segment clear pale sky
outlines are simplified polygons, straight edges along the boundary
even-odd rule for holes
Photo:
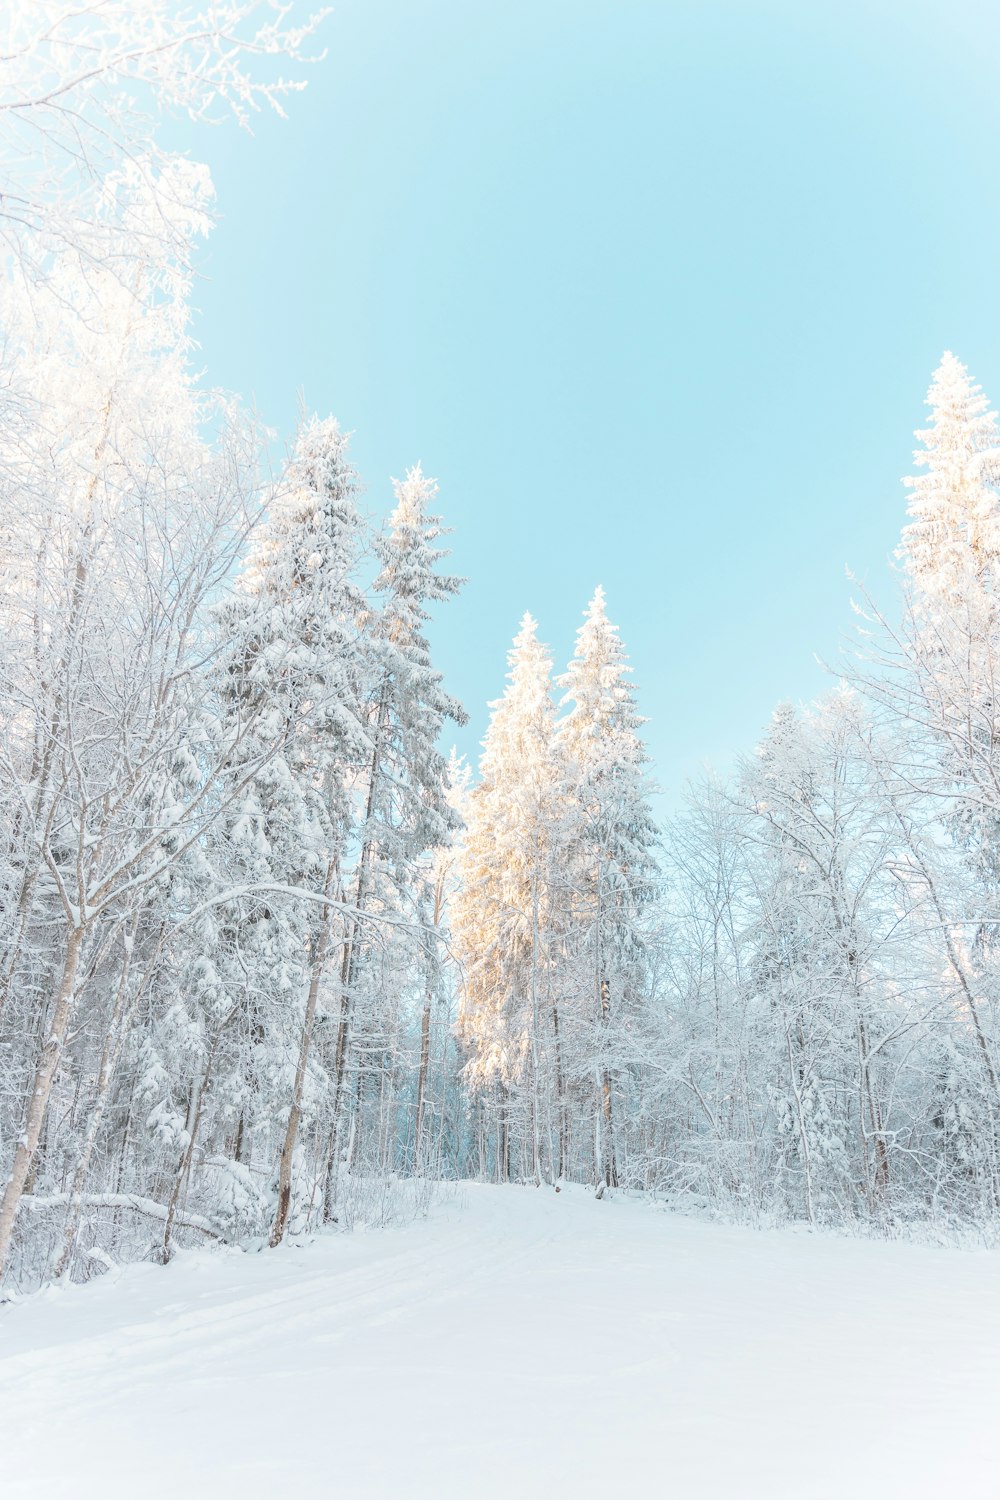
[[[504,677],[506,648],[527,608],[563,665],[586,600],[601,582],[632,658],[657,777],[671,805],[689,776],[753,746],[779,698],[810,700],[829,684],[814,656],[834,657],[851,625],[847,564],[886,601],[894,594],[888,563],[905,510],[903,487],[930,373],[949,346],[1000,401],[1000,7],[992,0],[837,0],[505,0],[341,0],[322,30],[329,53],[284,123],[262,120],[254,141],[229,128],[183,136],[213,168],[222,219],[204,254],[195,331],[208,381],[242,392],[271,424],[291,434],[301,400],[352,431],[372,510],[390,505],[389,477],[419,459],[439,481],[457,569],[470,580],[459,601],[442,607],[433,636],[438,663],[472,715],[459,746],[474,751]]]

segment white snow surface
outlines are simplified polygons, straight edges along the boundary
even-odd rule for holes
[[[136,1266],[81,1287],[41,1293],[0,1311],[0,1494],[37,1500],[320,1497],[402,1497],[408,1500],[513,1500],[517,1497],[669,1497],[673,1500],[868,1500],[1000,1497],[1000,1254],[856,1240],[796,1231],[761,1232],[700,1222],[624,1197],[598,1202],[586,1191],[467,1185],[410,1227],[325,1237],[274,1252],[199,1251],[180,1255],[170,1267]]]

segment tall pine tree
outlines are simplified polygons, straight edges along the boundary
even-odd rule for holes
[[[583,1034],[590,1037],[588,1067],[597,1085],[597,1105],[594,1115],[594,1171],[597,1184],[616,1186],[618,1171],[614,1124],[615,1040],[640,1004],[643,986],[643,913],[654,893],[656,825],[651,812],[646,752],[639,733],[642,724],[629,678],[630,670],[617,630],[607,617],[603,590],[598,587],[586,611],[571,664],[559,680],[568,711],[558,727],[557,748],[563,763],[572,832],[567,842],[567,879],[569,891],[568,943],[578,964]]]

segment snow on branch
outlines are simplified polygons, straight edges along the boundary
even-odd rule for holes
[[[20,1207],[38,1211],[69,1206],[74,1203],[90,1208],[128,1209],[139,1214],[165,1223],[168,1217],[168,1209],[153,1200],[130,1193],[86,1193],[76,1197],[72,1194],[63,1192],[41,1196],[25,1194],[21,1199]],[[175,1227],[188,1228],[219,1241],[225,1241],[225,1235],[218,1227],[202,1216],[185,1211],[176,1213],[174,1217]]]

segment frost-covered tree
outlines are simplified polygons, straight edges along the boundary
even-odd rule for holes
[[[379,566],[363,631],[368,658],[368,689],[363,715],[368,737],[367,757],[355,785],[357,855],[352,872],[344,880],[355,912],[345,925],[340,961],[342,998],[333,1065],[335,1085],[334,1121],[327,1159],[326,1211],[331,1213],[345,1140],[357,1137],[352,1120],[373,1078],[360,1061],[393,1049],[396,1009],[386,1006],[379,971],[387,918],[395,924],[397,945],[407,925],[417,954],[426,942],[421,930],[423,860],[428,850],[447,845],[458,823],[449,795],[448,764],[438,745],[445,722],[465,723],[464,709],[443,687],[442,675],[433,665],[426,630],[431,605],[455,596],[462,580],[440,570],[447,551],[436,544],[447,531],[432,509],[439,487],[416,466],[394,485],[396,504],[374,546]]]
[[[1000,441],[996,413],[990,410],[988,399],[970,377],[966,369],[950,351],[945,353],[932,381],[925,403],[931,408],[931,424],[916,434],[923,447],[914,455],[922,473],[905,481],[911,492],[909,511],[912,520],[903,528],[900,555],[928,609],[932,600],[967,598],[971,584],[994,590],[998,584],[997,565],[1000,554]]]
[[[1000,968],[996,946],[1000,810],[994,724],[996,475],[993,419],[957,361],[941,366],[903,553],[907,605],[899,628],[876,611],[851,683],[808,709],[780,708],[758,752],[728,781],[706,782],[660,838],[651,814],[642,727],[623,649],[597,590],[554,703],[550,655],[526,615],[486,734],[478,783],[440,753],[442,730],[463,717],[431,659],[427,622],[459,582],[443,571],[434,483],[411,469],[383,528],[362,521],[346,440],[334,422],[306,422],[277,484],[260,486],[257,439],[228,403],[200,395],[186,368],[187,275],[168,259],[145,258],[138,288],[65,252],[41,286],[22,275],[7,285],[0,481],[0,1164],[0,1254],[16,1281],[88,1273],[94,1256],[165,1258],[194,1235],[261,1244],[325,1221],[348,1225],[400,1175],[579,1180],[653,1190],[739,1216],[892,1224],[908,1217],[985,1218],[1000,1210]],[[129,203],[140,219],[150,205],[137,178]]]
[[[643,915],[654,894],[656,825],[651,812],[646,753],[639,732],[642,724],[629,678],[630,669],[616,627],[608,621],[603,590],[597,588],[578,633],[574,658],[559,681],[567,711],[557,729],[556,744],[568,793],[566,820],[566,941],[584,1003],[576,1002],[573,1020],[579,1041],[586,1037],[587,1068],[596,1081],[597,1108],[594,1117],[594,1170],[597,1183],[618,1184],[614,1121],[615,1069],[613,1040],[634,1017],[643,989]]]
[[[368,677],[360,632],[363,598],[356,576],[364,532],[356,504],[357,478],[347,458],[347,440],[333,420],[304,424],[285,476],[271,500],[269,517],[254,543],[237,593],[221,614],[225,674],[221,689],[227,714],[236,725],[248,713],[274,752],[247,781],[237,760],[231,769],[244,785],[221,829],[228,875],[247,890],[230,941],[266,1000],[257,1009],[256,1073],[264,1063],[280,1076],[297,1057],[286,1086],[287,1120],[278,1168],[278,1208],[271,1239],[281,1240],[290,1211],[296,1146],[310,1075],[314,1029],[332,944],[342,857],[352,832],[351,788],[370,750],[362,712]],[[297,887],[329,899],[318,907],[295,896]],[[260,747],[250,739],[247,753],[257,756]]]
[[[261,107],[283,112],[283,100],[305,83],[269,74],[267,59],[304,60],[321,13],[291,18],[291,6],[264,5],[263,0],[204,0],[190,7],[175,0],[96,0],[81,7],[62,0],[9,0],[0,19],[0,48],[4,61],[4,96],[0,108],[0,233],[13,259],[35,277],[44,271],[49,255],[73,248],[96,267],[116,270],[128,285],[136,264],[167,249],[171,257],[186,259],[190,245],[176,234],[175,211],[183,196],[176,169],[181,159],[157,149],[154,117],[160,112],[182,113],[203,124],[228,113],[244,126]],[[122,172],[135,173],[152,186],[155,209],[128,244],[113,250],[109,235],[109,180]]]
[[[941,963],[953,982],[973,1038],[991,1126],[993,1163],[1000,1159],[1000,1067],[998,1063],[996,1013],[1000,995],[1000,953],[995,913],[1000,887],[1000,709],[995,687],[1000,663],[1000,578],[997,565],[1000,545],[1000,453],[995,412],[959,362],[948,353],[936,373],[927,398],[933,416],[915,456],[923,473],[910,481],[912,522],[904,530],[901,551],[907,582],[904,616],[898,628],[876,609],[867,652],[875,668],[856,672],[859,685],[880,715],[884,734],[892,740],[891,765],[884,769],[885,791],[905,833],[908,856],[935,912]],[[905,801],[910,809],[904,821],[899,810]]]
[[[433,604],[453,595],[459,582],[443,571],[434,484],[415,468],[399,486],[388,527],[373,537],[359,516],[345,439],[333,423],[307,423],[261,521],[260,440],[230,401],[200,393],[187,362],[193,245],[208,226],[212,192],[208,170],[157,149],[154,114],[167,107],[201,118],[220,106],[241,119],[296,87],[268,71],[277,57],[303,58],[315,19],[295,24],[286,5],[100,1],[79,11],[42,0],[15,6],[1,23],[10,96],[0,107],[0,144],[6,143],[0,229],[7,251],[0,372],[0,1055],[0,1265],[22,1275],[86,1273],[90,1252],[169,1256],[177,1234],[272,1238],[338,1205],[338,1167],[425,1170],[462,1114],[450,1065],[444,896],[449,845],[459,821],[439,740],[444,722],[464,718],[433,664],[425,628]],[[36,172],[18,144],[31,138]]]
[[[439,1150],[445,1121],[449,1073],[455,1072],[451,1064],[452,1032],[450,999],[452,966],[446,944],[464,836],[472,774],[470,766],[452,749],[448,766],[449,800],[459,824],[448,841],[430,852],[418,902],[422,935],[424,985],[420,1025],[420,1050],[415,1103],[413,1161],[418,1174],[434,1160],[434,1150],[432,1111],[437,1114],[437,1170],[444,1168]],[[439,1100],[432,1101],[432,1028],[435,1010],[440,1011],[444,1025],[439,1028],[441,1058]],[[453,1143],[453,1155],[457,1158],[457,1143]]]
[[[935,744],[940,794],[950,781],[958,819],[984,870],[999,857],[995,851],[1000,804],[1000,768],[996,756],[1000,709],[994,687],[1000,649],[1000,442],[996,414],[961,364],[949,352],[935,374],[927,399],[933,417],[929,428],[918,433],[922,446],[914,456],[924,472],[906,481],[911,489],[910,523],[904,528],[900,553],[909,582],[907,615],[895,641],[896,669],[880,692],[896,718]]]
[[[18,540],[3,606],[6,627],[0,673],[3,769],[14,817],[7,860],[14,897],[4,969],[4,1021],[27,1047],[14,1064],[14,1097],[26,1102],[5,1163],[7,1182],[0,1214],[0,1263],[6,1254],[24,1189],[35,1169],[71,1023],[89,967],[99,963],[110,931],[127,931],[163,871],[197,840],[214,815],[213,797],[225,751],[202,763],[197,783],[179,793],[170,769],[189,724],[199,716],[207,688],[196,667],[203,654],[206,604],[232,567],[244,519],[257,498],[253,445],[235,428],[211,449],[196,430],[198,407],[165,361],[159,418],[152,395],[145,321],[121,326],[114,377],[96,384],[97,408],[66,391],[59,439],[27,447],[19,472],[24,483],[11,482],[5,493],[5,530]],[[17,370],[27,388],[44,367],[45,346],[19,350]],[[24,1029],[17,1001],[34,1009],[35,1022]],[[51,397],[45,408],[47,421],[61,407]]]
[[[563,895],[560,861],[566,795],[556,743],[556,711],[552,696],[550,652],[538,640],[535,620],[525,614],[509,655],[508,688],[495,704],[484,742],[478,781],[469,796],[466,833],[460,860],[460,889],[453,910],[453,932],[463,974],[458,1032],[468,1050],[467,1077],[488,1103],[485,1123],[495,1132],[497,1171],[502,1178],[510,1174],[513,1147],[520,1153],[520,1169],[537,1180],[560,1169],[553,1104],[560,1093],[558,1013],[554,1007],[560,907]]]

